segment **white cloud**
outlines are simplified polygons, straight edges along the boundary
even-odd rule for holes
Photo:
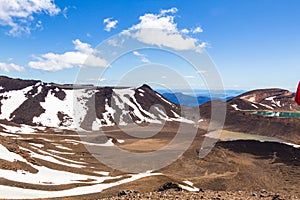
[[[32,61],[27,64],[32,68],[48,71],[56,71],[68,68],[72,68],[77,66],[82,67],[86,66],[93,67],[106,67],[108,64],[106,60],[101,58],[94,55],[95,51],[89,44],[81,42],[79,39],[77,39],[73,41],[75,51],[71,51],[63,53],[64,54],[47,53],[40,56],[34,57],[38,60],[36,61]]]
[[[103,24],[105,24],[105,26],[104,30],[108,32],[112,31],[111,30],[111,29],[115,29],[117,24],[118,24],[118,20],[113,20],[113,18],[106,18],[103,20]]]
[[[173,14],[179,11],[178,10],[176,7],[173,7],[173,8],[161,10],[160,13],[162,15],[168,14],[169,13]]]
[[[191,32],[189,30],[185,28],[186,29],[182,29],[181,32],[185,34],[187,34]]]
[[[144,63],[148,63],[151,61],[145,56],[147,55],[142,54],[137,51],[133,51],[133,54],[136,56],[140,57],[142,62]]]
[[[201,51],[207,44],[202,42],[203,43],[198,44],[198,40],[194,38],[186,36],[181,34],[184,33],[190,32],[187,28],[180,31],[178,30],[177,25],[174,20],[175,16],[173,15],[179,10],[176,8],[172,8],[167,10],[161,10],[159,14],[155,14],[149,13],[143,15],[139,17],[140,22],[138,24],[134,25],[127,30],[123,31],[123,34],[128,35],[141,41],[145,43],[159,46],[163,46],[171,48],[177,50],[192,50]],[[195,31],[199,31],[199,29],[195,29]]]
[[[202,28],[198,26],[199,27],[193,28],[195,29],[190,29],[190,30],[185,28],[181,30],[181,33],[185,34],[194,33],[192,34],[201,33],[203,32],[203,29]]]
[[[11,29],[8,33],[9,35],[13,35],[15,36],[25,32],[26,33],[30,33],[31,28],[30,26],[30,22],[34,21],[33,14],[40,14],[44,13],[51,16],[56,15],[61,11],[53,2],[52,0],[0,0],[0,25],[7,26],[11,27]]]
[[[10,72],[11,70],[16,71],[24,71],[25,69],[24,67],[13,63],[6,63],[0,62],[0,70],[4,71],[5,72]]]
[[[198,27],[195,28],[190,31],[195,34],[196,33],[202,33],[203,31],[203,29],[202,28],[198,26]]]

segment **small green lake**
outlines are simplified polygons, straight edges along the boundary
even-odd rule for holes
[[[267,117],[271,117],[288,118],[300,118],[300,112],[284,112],[268,111],[251,111],[252,114],[262,115]]]

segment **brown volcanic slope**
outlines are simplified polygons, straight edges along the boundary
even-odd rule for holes
[[[49,128],[44,130],[35,129],[33,133],[12,133],[12,127],[19,127],[15,124],[1,121],[0,132],[0,144],[15,156],[15,154],[22,156],[25,160],[19,158],[12,162],[6,158],[0,162],[0,171],[3,176],[0,180],[0,190],[2,185],[11,187],[13,193],[7,194],[7,198],[16,194],[15,188],[26,188],[33,195],[42,191],[50,191],[42,197],[60,196],[63,190],[68,191],[69,199],[93,199],[112,196],[116,196],[120,191],[128,189],[143,192],[152,192],[164,183],[170,181],[192,188],[201,188],[205,190],[222,191],[259,191],[263,189],[271,192],[285,194],[300,195],[298,184],[300,176],[300,150],[291,146],[274,142],[244,141],[218,142],[209,155],[202,159],[197,156],[204,138],[205,131],[199,129],[196,137],[189,149],[172,164],[154,172],[162,173],[158,175],[152,175],[132,181],[129,180],[133,175],[112,169],[97,160],[89,153],[76,132]],[[169,143],[176,134],[176,123],[170,122],[156,135],[146,139],[133,138],[123,131],[130,131],[130,125],[122,131],[116,127],[106,128],[105,133],[109,138],[113,138],[114,145],[125,150],[142,153],[156,150]],[[52,175],[48,177],[36,180],[32,178],[22,181],[18,180],[26,175],[43,173],[44,169],[65,173],[66,180],[58,178]],[[24,170],[18,178],[8,174],[18,170]],[[102,144],[108,141],[93,140],[90,142]],[[72,193],[72,189],[79,190],[83,195]],[[107,189],[101,191],[102,185],[107,183]],[[194,185],[190,186],[183,181],[191,181]],[[186,126],[187,133],[194,128]],[[71,179],[68,181],[68,173],[72,173]],[[147,126],[142,129],[147,132]],[[104,177],[104,183],[100,179]],[[123,185],[120,181],[126,181]],[[110,172],[104,175],[103,172]]]
[[[288,118],[268,117],[252,114],[248,110],[257,111],[261,111],[296,112],[300,112],[300,106],[297,105],[294,100],[294,94],[288,91],[279,89],[266,89],[262,90],[257,90],[246,93],[232,99],[225,103],[215,101],[214,105],[222,107],[225,106],[227,109],[226,117],[224,127],[225,130],[268,136],[275,137],[295,143],[300,145],[300,118]],[[199,107],[201,116],[209,122],[211,114],[211,102],[204,104]]]
[[[279,89],[262,89],[258,90],[255,90],[245,93],[234,98],[227,102],[229,106],[233,107],[233,105],[237,105],[236,109],[247,110],[264,110],[271,111],[269,110],[276,111],[300,111],[300,108],[294,100],[295,94],[287,90]]]

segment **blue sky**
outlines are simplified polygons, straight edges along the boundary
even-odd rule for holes
[[[29,79],[40,79],[47,82],[73,83],[76,79],[82,65],[82,60],[102,42],[130,28],[135,30],[148,23],[155,26],[169,28],[175,31],[175,35],[195,41],[192,48],[200,46],[207,52],[214,63],[222,78],[224,87],[230,89],[247,89],[277,87],[295,90],[300,78],[300,2],[296,0],[233,0],[229,1],[221,0],[212,1],[208,0],[173,1],[154,0],[148,1],[134,0],[128,1],[58,0],[54,1],[42,0],[39,5],[30,0],[19,1],[15,0],[6,1],[0,0],[0,73],[8,76]],[[160,52],[148,50],[131,51],[132,52],[118,60],[111,68],[107,69],[107,75],[101,78],[102,84],[107,85],[113,84],[130,69],[140,65],[152,63],[167,65],[180,73],[194,88],[205,89],[203,81],[197,76],[197,72],[192,68],[186,62]],[[161,71],[157,73],[160,78],[165,78]],[[103,65],[95,66],[104,70]],[[205,69],[203,75],[205,79]]]

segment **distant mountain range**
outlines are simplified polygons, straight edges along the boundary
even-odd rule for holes
[[[163,96],[167,99],[173,103],[191,107],[196,107],[210,101],[215,100],[226,101],[231,99],[235,97],[237,95],[233,96],[231,96],[237,93],[243,93],[239,91],[234,91],[234,93],[227,93],[227,96],[223,98],[212,98],[209,93],[209,90],[201,95],[197,96],[195,96],[184,94],[180,92],[170,93],[162,93]]]

